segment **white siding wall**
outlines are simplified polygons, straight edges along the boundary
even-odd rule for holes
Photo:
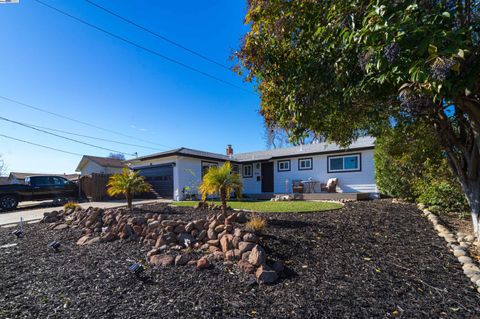
[[[90,161],[88,161],[86,165],[82,168],[81,173],[81,175],[88,175],[94,173],[105,173],[104,171],[104,167],[101,166],[94,162]]]
[[[292,192],[292,180],[307,180],[311,177],[314,180],[325,184],[329,178],[338,178],[339,182],[337,192],[365,192],[374,193],[378,192],[376,185],[374,174],[374,169],[373,150],[366,150],[360,152],[352,151],[351,153],[361,153],[361,171],[357,172],[345,172],[327,173],[327,155],[305,156],[313,158],[313,170],[298,170],[298,159],[301,157],[287,158],[281,160],[290,160],[291,171],[281,172],[278,171],[278,160],[274,160],[274,193],[286,193],[286,179],[288,179],[288,192]],[[260,170],[256,170],[256,163],[253,164],[254,172],[253,178],[244,178],[244,194],[257,194],[261,193],[261,181],[257,181],[256,176],[260,176]],[[346,155],[350,153],[342,154]]]
[[[289,158],[291,162],[291,170],[287,172],[278,172],[278,160],[274,160],[274,193],[286,193],[286,179],[288,179],[288,192],[292,192],[292,180],[307,180],[311,177],[314,180],[324,183],[330,178],[335,177],[339,179],[339,185],[336,191],[343,192],[365,192],[374,193],[378,192],[375,181],[374,172],[373,150],[366,150],[359,152],[352,151],[351,153],[361,153],[361,171],[357,172],[327,173],[327,155],[305,156],[313,158],[313,170],[298,170],[298,161],[299,157]],[[177,156],[172,156],[166,158],[132,162],[131,168],[170,163],[174,162],[176,164],[173,170],[174,178],[174,200],[183,200],[182,191],[184,187],[190,187],[195,194],[201,181],[201,174],[202,160],[194,158]],[[243,178],[243,194],[261,194],[261,180],[257,180],[257,177],[261,177],[261,163],[252,163],[253,177]],[[220,166],[224,162],[213,160],[204,160],[210,162],[217,162]],[[243,171],[242,165],[239,166],[241,175]]]
[[[166,158],[158,159],[154,159],[147,161],[140,161],[132,162],[131,168],[133,168],[170,163],[174,162],[175,166],[173,170],[174,178],[174,200],[183,200],[183,191],[184,187],[190,187],[192,193],[198,193],[198,186],[201,181],[201,177],[202,159],[178,156],[172,156]],[[218,163],[218,165],[222,165],[223,161],[209,160],[203,160],[214,163]]]
[[[81,171],[81,175],[88,175],[94,173],[109,174],[120,173],[122,170],[122,168],[104,167],[92,161],[88,161],[88,163],[83,167]]]
[[[184,157],[179,157],[177,164],[179,168],[179,194],[181,198],[182,194],[182,190],[186,187],[191,187],[190,193],[198,193],[198,187],[201,181],[202,176],[201,171],[201,165],[202,160],[200,159]]]
[[[253,163],[252,165],[251,163],[253,170],[253,176],[251,177],[242,177],[243,183],[243,193],[246,194],[260,194],[261,192],[261,181],[256,179],[258,178],[257,177],[261,178],[261,165],[260,163]],[[242,176],[243,172],[243,165],[240,165],[240,173]],[[257,164],[258,164],[258,168],[257,169]]]

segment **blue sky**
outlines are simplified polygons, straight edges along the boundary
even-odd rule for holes
[[[43,1],[78,17],[163,54],[242,87],[251,93],[223,84],[164,60],[75,21],[32,0],[20,0],[20,4],[0,4],[1,55],[0,62],[0,95],[100,126],[158,144],[150,144],[120,136],[40,112],[0,99],[0,116],[20,122],[156,148],[160,151],[181,146],[223,153],[227,144],[232,144],[236,153],[265,148],[261,117],[258,113],[259,99],[252,86],[233,73],[201,59],[113,17],[82,0],[69,1],[47,0]],[[243,23],[246,6],[245,1],[155,1],[93,0],[98,4],[201,53],[218,62],[232,66],[229,56],[239,47],[240,39],[248,29]],[[0,137],[0,154],[11,171],[58,173],[73,172],[80,158],[74,155],[60,153]],[[68,141],[0,120],[0,133],[22,139],[76,153],[105,156],[110,152]],[[149,154],[157,151],[76,137],[72,137],[91,143],[129,153]]]

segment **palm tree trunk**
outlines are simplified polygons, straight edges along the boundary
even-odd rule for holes
[[[127,206],[129,210],[132,210],[132,196],[130,192],[126,192],[125,194],[127,201]]]
[[[226,217],[227,211],[227,204],[226,195],[226,191],[223,187],[220,192],[221,201],[222,203],[222,212],[224,216],[225,217]]]

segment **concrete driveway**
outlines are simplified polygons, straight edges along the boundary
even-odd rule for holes
[[[31,205],[25,204],[13,211],[4,212],[0,212],[0,226],[6,226],[19,223],[21,217],[26,222],[34,222],[38,221],[42,219],[45,212],[50,212],[50,211],[63,209],[61,206],[57,207],[51,207],[31,208]],[[126,206],[125,201],[109,201],[107,202],[92,202],[78,203],[83,208],[94,207],[105,208],[103,209],[110,208],[121,207]],[[138,205],[156,203],[164,202],[165,203],[171,202],[171,200],[157,199],[151,200],[134,200],[134,205]]]

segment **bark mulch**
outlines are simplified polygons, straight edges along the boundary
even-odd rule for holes
[[[287,276],[272,286],[257,286],[248,275],[238,272],[234,266],[218,264],[211,270],[196,271],[189,266],[148,269],[141,281],[127,271],[132,259],[144,258],[148,248],[138,243],[117,241],[81,247],[74,244],[81,235],[77,229],[47,230],[43,224],[27,225],[25,238],[17,239],[11,234],[12,229],[0,229],[0,245],[18,244],[8,248],[0,248],[0,318],[260,318],[350,318],[355,317],[476,318],[480,312],[480,294],[476,293],[454,256],[449,252],[443,239],[437,236],[431,225],[412,204],[394,204],[387,200],[349,203],[343,209],[330,212],[298,214],[290,213],[264,213],[269,221],[267,233],[262,240],[269,256],[283,260],[288,269]],[[174,218],[189,219],[207,213],[182,207],[171,208],[160,205],[147,209],[164,211]],[[63,243],[59,253],[47,250],[47,243],[54,239]]]

